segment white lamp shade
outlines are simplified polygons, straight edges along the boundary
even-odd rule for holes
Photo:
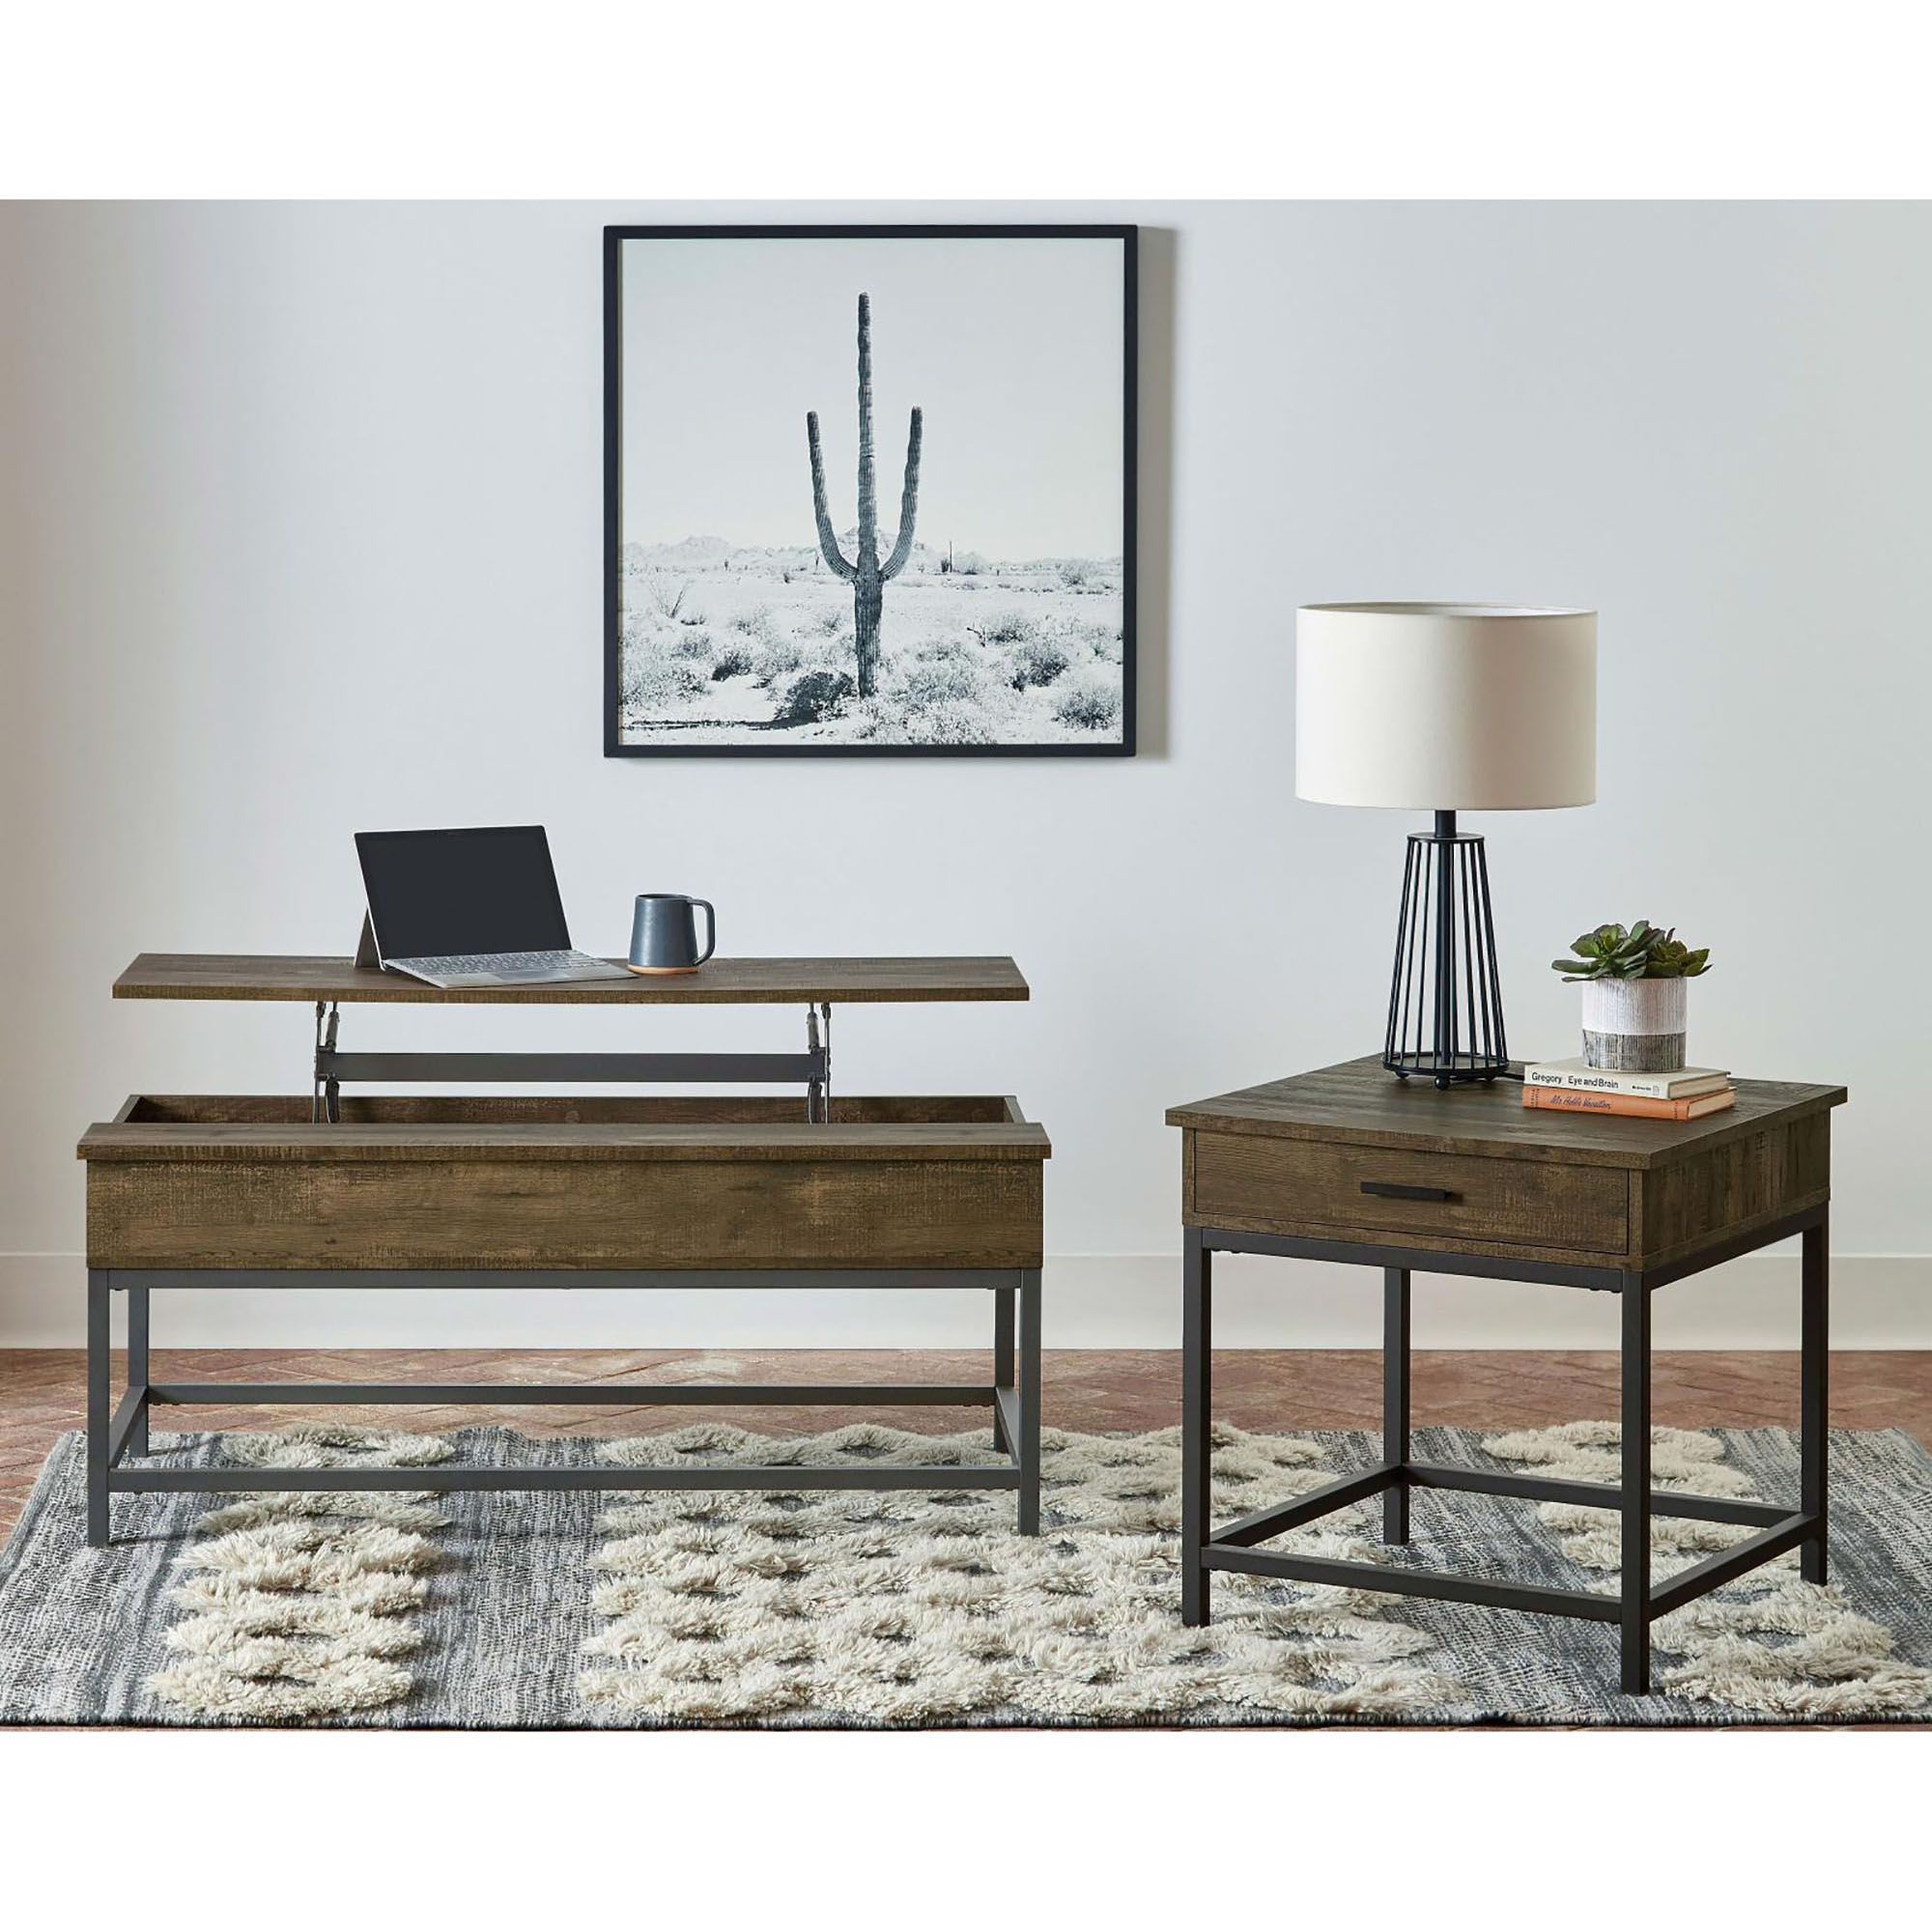
[[[1596,791],[1596,612],[1463,604],[1360,603],[1304,607],[1296,616],[1295,790],[1301,799],[1331,804],[1437,810],[1547,808],[1590,804]]]

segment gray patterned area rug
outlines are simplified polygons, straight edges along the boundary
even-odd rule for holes
[[[1045,1432],[1045,1534],[1016,1537],[1010,1497],[988,1492],[299,1494],[120,1497],[113,1549],[84,1545],[81,1438],[61,1438],[0,1561],[0,1722],[515,1727],[1403,1724],[1720,1724],[1932,1720],[1932,1456],[1902,1432],[1833,1435],[1833,1582],[1806,1586],[1789,1556],[1658,1623],[1655,1695],[1620,1696],[1613,1627],[1339,1589],[1218,1577],[1213,1626],[1191,1632],[1179,1623],[1177,1433],[1110,1436]],[[981,1461],[983,1434],[935,1438],[862,1424],[792,1440],[707,1423],[614,1444],[475,1429],[441,1437],[298,1429],[273,1435],[156,1436],[168,1460],[197,1466],[353,1466],[359,1462],[572,1463]],[[1422,1492],[1412,1501],[1412,1545],[1384,1550],[1368,1504],[1281,1541],[1309,1551],[1609,1590],[1615,1588],[1618,1520],[1601,1510]],[[1222,1428],[1214,1463],[1218,1518],[1294,1494],[1377,1458],[1377,1438],[1346,1432],[1273,1436]],[[1656,1432],[1658,1485],[1772,1499],[1796,1494],[1798,1458],[1788,1431]],[[1419,1430],[1418,1458],[1613,1482],[1616,1426],[1579,1424],[1504,1435]],[[1725,1525],[1659,1519],[1653,1574],[1663,1577],[1747,1532]]]

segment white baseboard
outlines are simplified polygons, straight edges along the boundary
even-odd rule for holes
[[[156,1347],[867,1348],[974,1347],[984,1343],[989,1320],[982,1293],[606,1292],[183,1292],[158,1298],[154,1317]],[[1373,1270],[1230,1256],[1215,1261],[1216,1345],[1232,1348],[1354,1348],[1379,1345],[1379,1298]],[[1614,1297],[1580,1291],[1456,1277],[1417,1277],[1413,1334],[1417,1348],[1615,1348],[1618,1332]],[[1045,1271],[1044,1343],[1055,1349],[1179,1347],[1179,1260],[1155,1255],[1050,1257]],[[1796,1253],[1772,1249],[1658,1292],[1654,1330],[1660,1348],[1724,1350],[1796,1348],[1798,1267]],[[1932,1349],[1932,1256],[1837,1256],[1833,1263],[1833,1341],[1839,1349]],[[0,1348],[80,1347],[84,1340],[84,1266],[78,1255],[0,1255]]]

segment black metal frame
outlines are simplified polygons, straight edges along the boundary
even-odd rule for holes
[[[1509,1065],[1484,838],[1458,832],[1456,812],[1437,810],[1433,832],[1408,835],[1382,1065],[1401,1078],[1428,1077],[1438,1087],[1500,1077]]]
[[[1193,1627],[1209,1622],[1211,1574],[1218,1570],[1612,1623],[1620,1630],[1622,1690],[1639,1695],[1650,1689],[1650,1623],[1795,1547],[1805,1581],[1824,1582],[1828,1572],[1828,1457],[1829,1294],[1828,1208],[1822,1205],[1678,1262],[1648,1270],[1574,1267],[1377,1244],[1257,1236],[1217,1228],[1186,1227],[1183,1258],[1182,1620]],[[1214,1528],[1210,1511],[1211,1255],[1218,1251],[1352,1263],[1383,1269],[1384,1445],[1382,1462],[1294,1499]],[[1409,1446],[1410,1270],[1551,1283],[1619,1293],[1622,1316],[1621,1481],[1617,1486],[1557,1481],[1412,1461]],[[1658,1287],[1792,1236],[1802,1236],[1800,1499],[1796,1507],[1653,1491],[1650,1466],[1651,1294]],[[1384,1544],[1408,1542],[1408,1493],[1418,1487],[1565,1502],[1621,1511],[1623,1560],[1617,1595],[1262,1550],[1253,1547],[1350,1505],[1382,1495]],[[1759,1533],[1653,1586],[1649,1576],[1650,1518],[1656,1514],[1747,1525]]]
[[[339,1049],[340,1003],[316,1002],[311,1122],[338,1124],[341,1083],[348,1081],[679,1083],[803,1083],[807,1122],[830,1122],[832,1007],[828,1002],[806,1007],[807,1048],[803,1053],[697,1053],[389,1052],[353,1053]]]
[[[111,1499],[116,1493],[349,1491],[941,1490],[1015,1490],[1020,1535],[1038,1534],[1041,1278],[1038,1269],[451,1270],[116,1268],[88,1270],[87,1492],[88,1541],[97,1548],[111,1543]],[[155,1383],[150,1380],[150,1294],[174,1288],[913,1289],[983,1289],[994,1294],[993,1381],[985,1384],[339,1384]],[[995,1451],[1007,1460],[981,1464],[741,1465],[643,1468],[597,1464],[571,1467],[395,1466],[327,1469],[130,1467],[126,1459],[148,1456],[150,1409],[166,1405],[414,1406],[872,1406],[880,1403],[989,1406]],[[111,1402],[110,1299],[117,1291],[128,1294],[128,1380],[120,1404]]]
[[[604,465],[605,635],[604,750],[606,757],[985,757],[1133,756],[1136,751],[1138,228],[1131,224],[887,224],[611,225],[604,229]],[[1117,742],[1019,745],[755,744],[622,745],[618,713],[621,639],[620,575],[622,466],[622,244],[630,241],[754,240],[804,241],[856,239],[888,240],[1013,239],[1117,241],[1122,247],[1122,701],[1121,736]]]

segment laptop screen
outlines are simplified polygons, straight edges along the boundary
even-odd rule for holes
[[[545,832],[541,826],[357,833],[356,840],[378,949],[384,958],[568,950],[571,944]]]

